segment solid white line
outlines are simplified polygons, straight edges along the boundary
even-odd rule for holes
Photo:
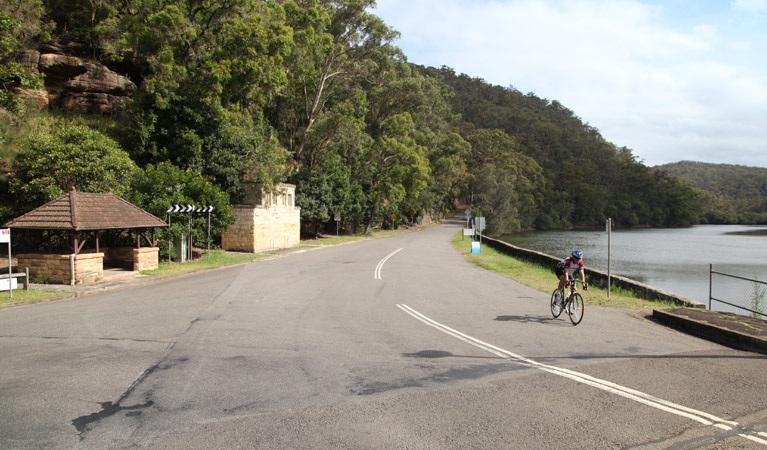
[[[403,250],[403,248],[399,248],[385,257],[380,261],[379,262],[374,272],[374,279],[378,279],[378,280],[382,279],[381,276],[381,270],[383,266],[389,258],[390,258],[399,252]]]
[[[736,422],[725,420],[713,415],[664,400],[642,392],[585,374],[562,368],[541,363],[525,357],[518,355],[462,333],[433,320],[404,304],[398,304],[397,307],[420,321],[460,340],[498,356],[585,384],[644,404],[677,415],[693,420],[705,425],[714,427],[729,431],[740,425]],[[739,435],[752,441],[767,445],[767,441],[751,435],[739,434]]]

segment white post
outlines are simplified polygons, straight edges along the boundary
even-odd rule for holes
[[[208,206],[208,246],[207,250],[208,256],[208,261],[210,258],[210,232],[211,218],[212,206]]]
[[[11,246],[11,242],[10,227],[8,230],[8,238],[7,242],[8,246],[8,278],[10,298],[12,299],[13,295],[12,279],[12,259]]]
[[[608,253],[607,260],[607,271],[608,275],[607,294],[608,300],[610,299],[611,291],[611,271],[610,267],[611,259],[611,239],[612,219],[608,217],[607,222],[607,226],[608,241],[607,252]]]
[[[171,224],[171,214],[172,206],[168,211],[168,230],[169,248],[168,263],[172,262],[172,245]]]

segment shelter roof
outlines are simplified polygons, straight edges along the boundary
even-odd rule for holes
[[[40,229],[78,231],[87,231],[113,229],[127,229],[163,227],[168,225],[164,221],[112,193],[88,193],[78,192],[74,190],[5,224],[5,227],[21,229]]]

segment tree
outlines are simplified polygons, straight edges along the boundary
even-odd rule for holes
[[[62,123],[50,133],[37,134],[32,136],[25,152],[17,156],[14,167],[14,176],[9,187],[15,195],[18,209],[26,211],[61,196],[74,187],[79,191],[90,192],[107,192],[111,190],[117,195],[124,196],[130,191],[130,182],[137,168],[129,156],[115,141],[99,132],[85,126]]]
[[[417,144],[411,136],[415,129],[410,113],[403,113],[391,117],[382,124],[381,133],[366,156],[367,165],[369,172],[368,179],[370,183],[368,198],[368,216],[365,231],[367,233],[384,205],[395,212],[399,204],[408,192],[420,192],[426,187],[430,172],[426,148]]]
[[[398,35],[377,17],[366,11],[375,4],[373,0],[302,0],[285,2],[288,24],[294,31],[295,47],[287,60],[289,70],[288,89],[281,98],[273,119],[279,129],[285,130],[284,140],[297,164],[313,157],[307,154],[317,150],[307,147],[314,127],[321,115],[330,104],[342,101],[351,90],[343,82],[356,79],[375,70],[374,60],[396,52],[388,43]]]
[[[493,164],[488,164],[477,174],[477,192],[474,205],[479,210],[487,217],[486,232],[491,235],[498,235],[507,234],[520,228],[518,206],[518,197],[514,187],[513,178],[508,171],[500,170]]]
[[[42,19],[46,14],[46,9],[42,0],[2,0],[0,3],[0,14],[9,15],[17,22],[18,26],[16,37],[17,42],[20,47],[25,48],[32,47],[35,43],[48,42],[51,38],[51,33],[55,25],[52,21],[46,22]]]
[[[168,209],[176,204],[214,207],[211,217],[211,238],[214,243],[220,244],[220,238],[234,220],[228,195],[216,186],[195,172],[182,169],[167,162],[163,162],[156,165],[151,164],[142,170],[137,171],[131,183],[131,192],[128,198],[138,206],[158,217],[167,219]],[[176,214],[170,219],[172,228],[170,234],[165,230],[160,230],[159,238],[166,240],[188,233],[188,214],[179,221],[180,215]],[[207,242],[207,214],[193,214],[193,242]],[[160,246],[161,254],[165,253],[165,246]]]
[[[165,161],[210,177],[235,197],[241,194],[241,177],[248,172],[257,173],[266,187],[282,180],[285,175],[283,164],[286,154],[273,137],[277,134],[264,119],[262,110],[286,81],[283,59],[292,46],[291,32],[284,24],[284,11],[278,3],[253,0],[228,0],[217,2],[194,0],[166,1],[134,0],[111,22],[109,34],[115,37],[107,47],[108,53],[114,60],[130,56],[146,63],[145,78],[132,103],[131,153],[140,165],[155,164]]]
[[[23,110],[21,102],[15,89],[19,88],[26,89],[38,89],[42,86],[41,75],[33,73],[26,67],[9,59],[13,52],[17,47],[22,28],[17,20],[9,14],[0,13],[0,108],[4,108],[12,113],[19,113]]]

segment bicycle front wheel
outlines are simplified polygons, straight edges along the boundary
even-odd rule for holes
[[[579,324],[583,318],[584,310],[584,302],[582,296],[578,293],[574,293],[571,297],[570,301],[568,305],[568,312],[571,322],[575,325]]]
[[[560,291],[558,290],[554,290],[551,296],[551,312],[554,318],[558,318],[562,312],[562,308],[561,304],[557,305],[555,301],[556,297],[556,294]]]

